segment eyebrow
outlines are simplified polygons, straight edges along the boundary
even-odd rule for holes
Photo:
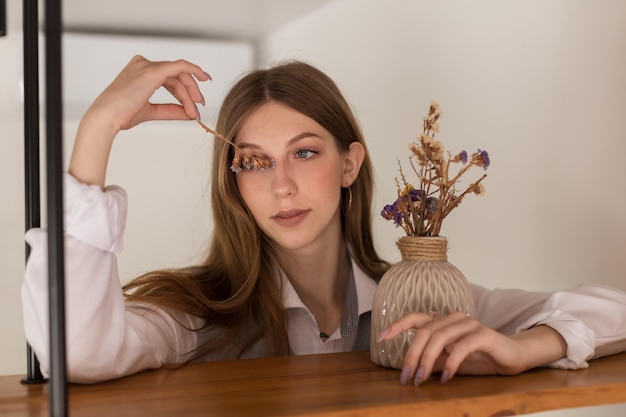
[[[316,137],[320,139],[324,139],[320,135],[312,132],[303,132],[291,138],[287,143],[286,148],[301,140],[308,137]],[[247,148],[254,149],[261,149],[261,147],[257,145],[252,143],[243,142],[236,145],[241,149]]]

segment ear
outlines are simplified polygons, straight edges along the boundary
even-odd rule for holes
[[[343,156],[343,170],[341,183],[343,187],[348,187],[353,183],[357,176],[365,156],[365,150],[362,144],[358,142],[351,142],[349,149]]]

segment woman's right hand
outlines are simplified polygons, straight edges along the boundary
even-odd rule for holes
[[[140,56],[135,56],[108,87],[99,95],[82,118],[78,131],[70,163],[69,172],[81,182],[104,187],[108,159],[113,140],[119,131],[131,128],[142,122],[152,120],[192,120],[198,118],[196,103],[205,104],[196,80],[206,81],[212,78],[198,66],[184,60],[157,62],[150,61]],[[159,87],[165,87],[180,104],[174,103],[155,104],[148,101]]]

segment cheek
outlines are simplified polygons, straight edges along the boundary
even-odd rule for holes
[[[340,196],[341,178],[337,175],[337,171],[329,169],[327,170],[320,170],[315,172],[315,174],[307,176],[303,181],[306,181],[306,189],[313,190],[317,190],[316,195],[319,197],[331,198]]]
[[[314,181],[324,185],[331,190],[338,190],[340,187],[341,178],[335,172],[331,171],[327,171],[326,173],[321,173],[318,178]]]
[[[255,173],[238,173],[236,176],[236,183],[242,198],[247,207],[253,210],[255,206],[258,206],[259,199],[267,193],[263,189],[263,181],[260,181],[258,175],[251,175]]]

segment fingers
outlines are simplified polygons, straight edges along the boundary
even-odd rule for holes
[[[154,104],[150,103],[149,106],[150,106],[151,120],[183,120],[189,118],[189,116],[183,106],[174,103]]]
[[[418,328],[432,322],[434,317],[423,313],[410,313],[393,322],[386,328],[382,330],[378,339],[379,341],[386,340],[391,340],[402,332],[414,328]]]
[[[422,381],[427,379],[432,371],[432,364],[428,367],[423,366],[420,360],[421,355],[432,336],[432,334],[439,326],[435,326],[435,321],[433,316],[423,313],[410,313],[393,322],[385,329],[380,333],[379,340],[390,340],[402,333],[411,329],[415,329],[415,336],[411,345],[404,358],[400,379],[401,384],[405,385],[411,381],[417,385]]]
[[[433,371],[442,370],[441,382],[446,382],[454,376],[460,364],[475,347],[474,337],[469,337],[481,332],[483,326],[458,311],[446,316],[434,317],[421,313],[411,313],[394,322],[381,332],[379,340],[390,340],[402,332],[411,329],[415,329],[415,337],[404,358],[401,380],[402,384],[412,383],[418,385],[429,378]],[[458,341],[468,338],[471,343],[466,342],[461,344],[462,349],[457,350]],[[453,362],[448,355],[452,351]]]
[[[194,94],[194,89],[188,90],[188,87],[181,83],[179,79],[173,80],[169,78],[163,86],[176,98],[179,103],[181,103],[184,117],[191,119],[195,119],[201,117],[197,108],[196,103],[202,103],[203,99],[202,97],[198,98],[199,91],[196,89]],[[157,114],[153,114],[154,119],[160,119]],[[167,115],[169,120],[171,115]]]
[[[485,343],[485,338],[480,333],[472,333],[463,338],[457,343],[455,343],[447,349],[448,355],[444,365],[442,368],[442,383],[445,383],[455,375],[459,369],[461,365],[469,355],[475,352],[483,351]]]
[[[450,315],[433,320],[432,324],[426,327],[416,335],[417,343],[412,344],[405,356],[404,361],[410,368],[418,367],[413,381],[416,386],[429,378],[433,371],[437,370],[436,363],[443,355],[445,359],[443,367],[438,368],[442,370],[441,380],[443,384],[453,377],[457,370],[459,365],[472,350],[466,351],[457,350],[458,345],[478,334],[482,328],[480,324],[461,313],[455,313]],[[450,358],[454,354],[456,366],[450,367]],[[420,335],[421,339],[417,340]]]
[[[184,60],[152,62],[141,56],[135,56],[124,69],[109,88],[109,94],[104,96],[118,111],[121,127],[126,129],[144,121],[151,120],[195,119],[200,117],[196,104],[204,104],[205,100],[198,86],[198,81],[206,81],[211,80],[211,76],[196,65]],[[149,103],[149,99],[160,86],[166,88],[180,104],[175,106]]]
[[[143,64],[153,64],[159,67],[162,73],[165,77],[176,77],[181,74],[190,74],[200,81],[206,81],[212,79],[210,75],[197,65],[185,60],[181,59],[174,61],[159,61],[151,62],[140,56],[137,56],[132,59],[143,60]]]
[[[185,115],[190,119],[195,119],[200,117],[196,104],[200,104],[205,105],[205,101],[204,97],[200,91],[197,83],[191,73],[187,72],[180,72],[174,76],[170,76],[163,82],[163,86],[180,102],[184,110]],[[173,66],[174,68],[180,65],[184,68],[196,70],[200,68],[185,61],[180,62],[176,61]],[[207,72],[202,71],[200,75],[194,74],[196,77],[204,77],[206,81],[211,79]],[[187,67],[188,63],[192,67]],[[168,64],[166,69],[170,69]],[[169,113],[166,118],[170,118]],[[202,78],[197,79],[204,80]]]

